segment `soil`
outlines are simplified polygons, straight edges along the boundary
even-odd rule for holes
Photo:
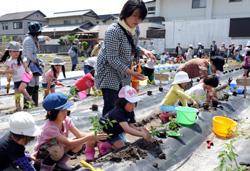
[[[96,160],[96,162],[103,162],[108,161],[117,162],[121,162],[122,160],[127,161],[134,161],[146,158],[148,154],[149,153],[155,157],[161,159],[166,159],[166,157],[164,153],[162,151],[160,145],[161,142],[162,144],[162,141],[155,141],[154,143],[146,142],[145,140],[141,139],[140,139],[135,142],[118,151],[114,151],[114,152],[107,155]]]

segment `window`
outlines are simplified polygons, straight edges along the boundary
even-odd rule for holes
[[[229,0],[229,4],[231,2],[241,2],[243,0]]]
[[[193,9],[198,8],[206,8],[206,6],[207,0],[192,0],[192,7]]]
[[[148,11],[155,11],[156,8],[154,7],[148,7]]]
[[[22,29],[22,22],[14,22],[13,25],[13,29]]]
[[[8,23],[2,23],[2,29],[4,30],[8,30]]]
[[[69,20],[64,20],[64,24],[66,25],[70,25],[71,23],[71,21]]]
[[[250,18],[231,18],[230,21],[229,33],[229,37],[250,37],[250,31],[249,33],[250,27]]]

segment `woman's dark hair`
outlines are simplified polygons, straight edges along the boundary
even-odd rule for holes
[[[124,5],[121,11],[120,16],[119,16],[121,20],[123,20],[131,16],[136,9],[139,9],[140,13],[140,17],[143,21],[144,20],[147,14],[147,9],[144,2],[141,0],[128,0]]]
[[[31,35],[33,37],[37,37],[42,34],[40,33],[42,32],[32,32],[27,34]]]
[[[57,78],[55,66],[53,65],[51,65],[51,66],[53,73],[54,77]],[[64,78],[66,78],[65,70],[65,66],[63,64],[62,66],[62,70]]]
[[[124,98],[118,98],[115,103],[115,105],[119,108],[120,108],[124,109],[127,103],[131,103]],[[137,106],[137,103],[135,103],[135,106]]]
[[[221,56],[214,56],[210,57],[210,60],[215,67],[217,71],[218,70],[222,72],[223,72],[223,67],[225,63],[224,58]]]
[[[51,121],[55,121],[60,111],[60,110],[53,109],[53,110],[47,112],[46,119],[49,119]]]
[[[247,51],[246,54],[246,56],[250,56],[250,51]]]
[[[219,83],[219,81],[218,77],[214,75],[211,75],[207,77],[203,80],[204,84],[214,87],[217,87]]]
[[[0,62],[1,63],[7,62],[5,61],[10,58],[10,55],[9,50],[6,50],[3,56],[1,57]],[[19,65],[23,64],[22,56],[22,52],[21,50],[17,59],[18,66]]]

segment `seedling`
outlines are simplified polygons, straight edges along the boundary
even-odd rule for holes
[[[166,125],[166,129],[169,130],[178,132],[180,128],[180,126],[175,119],[171,119],[170,122],[169,121]]]
[[[159,137],[161,133],[160,132],[157,128],[151,126],[150,129],[149,133],[150,133],[151,136],[155,137]]]
[[[94,134],[97,135],[97,133],[103,132],[103,129],[108,129],[109,126],[112,127],[114,126],[112,125],[118,121],[106,119],[105,122],[100,123],[99,118],[99,116],[97,115],[94,116],[90,117],[91,123],[93,128],[89,129],[92,131],[94,131]]]
[[[214,169],[217,171],[225,171],[223,170],[230,171],[246,171],[247,169],[247,167],[245,166],[239,165],[237,160],[238,154],[237,154],[233,143],[237,140],[231,140],[230,142],[225,144],[225,149],[219,153],[218,157],[220,164],[219,162],[219,166]]]

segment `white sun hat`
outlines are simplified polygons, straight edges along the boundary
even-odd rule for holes
[[[151,60],[147,61],[147,63],[145,65],[146,68],[154,69],[155,63],[152,61]]]
[[[173,84],[178,84],[190,82],[191,80],[186,72],[182,71],[180,71],[176,73],[174,80],[172,83]]]
[[[64,60],[58,57],[57,57],[53,59],[52,63],[49,64],[51,65],[65,65],[65,64]]]
[[[124,98],[131,103],[135,103],[139,101],[140,99],[137,94],[137,91],[132,87],[127,85],[123,87],[122,87],[120,91],[119,92],[118,97],[120,98]]]
[[[38,126],[35,125],[35,122],[33,117],[30,113],[21,111],[22,112],[17,112],[11,115],[9,119],[9,123],[10,131],[11,132],[15,134],[27,136],[34,137],[38,136],[40,134],[40,130],[39,130]]]

